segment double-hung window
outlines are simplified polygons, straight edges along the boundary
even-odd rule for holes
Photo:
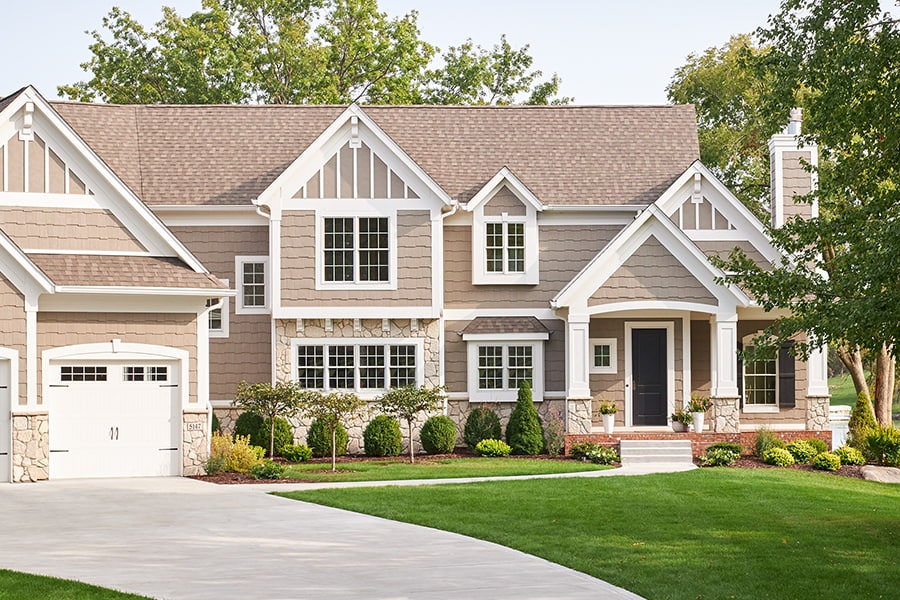
[[[469,392],[471,401],[515,401],[520,383],[527,381],[531,384],[534,394],[535,400],[540,400],[543,392],[543,341],[480,341],[469,343]]]
[[[505,274],[525,272],[525,222],[485,222],[485,268],[488,273],[498,273]]]
[[[236,276],[238,284],[238,296],[236,300],[236,313],[268,313],[268,257],[237,256],[235,260],[236,266]]]
[[[778,410],[778,360],[776,348],[763,350],[757,350],[753,356],[753,360],[743,360],[743,384],[744,408],[750,412],[755,411]],[[747,348],[749,356],[753,348]]]
[[[371,340],[345,340],[339,339],[317,340],[299,340],[294,340],[295,375],[299,386],[306,389],[341,390],[376,393],[387,389],[422,384],[423,345],[420,340],[392,340],[387,342]]]
[[[389,217],[373,216],[337,216],[323,218],[321,222],[321,269],[320,280],[323,285],[330,286],[345,284],[385,285],[391,283],[392,263],[392,238],[391,223]]]

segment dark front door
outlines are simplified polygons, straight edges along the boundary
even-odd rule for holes
[[[632,329],[632,376],[633,422],[634,426],[667,425],[667,400],[668,396],[667,383],[666,329]]]

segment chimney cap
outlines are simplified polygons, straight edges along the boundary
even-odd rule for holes
[[[803,117],[802,108],[796,107],[791,109],[790,113],[789,122],[784,132],[785,134],[797,136],[801,134]]]

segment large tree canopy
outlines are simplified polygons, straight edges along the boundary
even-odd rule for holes
[[[560,81],[555,74],[543,81],[541,71],[532,69],[533,60],[526,46],[515,50],[504,37],[490,51],[468,41],[439,55],[436,48],[419,38],[416,11],[394,20],[378,10],[377,0],[203,0],[202,10],[183,18],[170,8],[163,8],[163,18],[149,29],[116,7],[103,20],[103,31],[92,31],[91,59],[81,66],[91,75],[88,80],[58,87],[60,94],[75,100],[121,103],[341,103],[542,104],[566,102],[568,98],[556,98]]]
[[[759,33],[761,41],[771,49],[757,58],[756,65],[773,82],[761,108],[764,120],[785,116],[803,92],[805,139],[819,145],[818,189],[806,200],[818,202],[818,216],[808,220],[793,219],[772,233],[773,243],[791,258],[782,265],[765,272],[740,252],[734,252],[727,266],[766,309],[789,308],[792,316],[779,319],[769,332],[784,338],[798,331],[809,331],[814,342],[828,342],[864,348],[881,357],[875,395],[876,414],[881,422],[890,422],[890,400],[893,389],[893,362],[900,340],[900,202],[900,71],[900,28],[892,15],[881,13],[878,0],[784,0],[781,9]]]

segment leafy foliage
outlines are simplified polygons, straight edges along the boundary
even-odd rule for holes
[[[281,464],[268,459],[267,459],[251,467],[250,474],[256,479],[265,479],[270,480],[284,478],[286,468]]]
[[[563,452],[565,443],[565,426],[561,414],[555,409],[551,409],[547,415],[547,421],[544,427],[544,438],[545,448],[548,454],[552,457],[558,456]]]
[[[620,461],[620,457],[618,453],[614,448],[605,446],[597,446],[597,447],[588,451],[584,455],[584,459],[595,464],[607,465],[615,463]]]
[[[857,396],[857,400],[851,412],[851,416],[848,424],[849,430],[848,444],[853,447],[861,451],[865,450],[866,441],[869,434],[876,429],[877,425],[874,416],[868,394],[861,392]]]
[[[877,463],[896,467],[900,467],[900,430],[892,426],[888,427],[879,426],[873,431],[869,433],[866,439],[866,449],[865,454],[872,460]]]
[[[242,381],[238,386],[234,406],[247,412],[254,413],[266,419],[266,423],[269,431],[267,448],[269,456],[276,456],[275,434],[276,427],[281,427],[280,445],[293,442],[293,433],[288,424],[289,434],[285,434],[284,426],[277,423],[277,417],[292,417],[298,413],[300,398],[300,391],[295,382],[277,382],[274,386],[268,382],[253,384]]]
[[[397,456],[402,452],[402,435],[397,420],[387,415],[378,415],[370,421],[363,433],[365,455],[378,457]]]
[[[590,452],[597,450],[601,447],[599,444],[592,442],[582,442],[573,444],[572,445],[569,450],[569,455],[578,460],[584,460]]]
[[[307,437],[307,445],[311,449],[313,457],[320,458],[335,455],[342,455],[346,454],[349,441],[349,436],[344,426],[339,422],[336,424],[334,432],[335,444],[333,449],[332,444],[332,433],[327,420],[323,418],[314,419],[308,430]]]
[[[506,441],[511,446],[513,454],[531,455],[542,453],[544,446],[544,440],[542,423],[532,400],[531,383],[524,379],[519,386],[517,403],[510,416],[506,430]]]
[[[288,421],[276,416],[274,427],[274,435],[270,418],[263,418],[253,413],[243,412],[235,422],[235,435],[242,435],[249,436],[251,445],[258,446],[265,448],[270,446],[270,436],[273,436],[274,455],[267,451],[267,456],[282,456],[282,447],[293,443],[293,429]]]
[[[815,469],[829,471],[837,471],[842,465],[841,459],[837,454],[830,452],[823,452],[815,456],[812,461],[812,464]]]
[[[740,457],[743,452],[743,448],[740,443],[730,442],[717,442],[712,444],[707,447],[707,451],[717,449],[726,449]]]
[[[249,436],[230,436],[214,433],[211,439],[210,457],[206,465],[208,474],[216,474],[220,472],[228,472],[247,473],[255,465],[260,463],[264,455],[265,451],[262,447],[250,445]]]
[[[474,449],[478,442],[485,439],[500,439],[502,435],[502,431],[499,418],[495,412],[490,408],[486,406],[482,406],[471,410],[466,420],[463,437],[464,441],[469,448]]]
[[[510,446],[501,440],[488,438],[480,441],[475,446],[474,451],[478,456],[493,457],[504,457],[509,455],[512,450]]]
[[[807,444],[811,446],[817,453],[821,453],[829,451],[828,444],[823,440],[819,438],[812,437],[805,440]]]
[[[842,465],[864,465],[866,461],[864,455],[857,449],[847,445],[843,445],[832,452],[839,457]]]
[[[308,460],[312,457],[312,449],[303,444],[290,444],[282,447],[282,455],[285,460],[295,463],[300,462],[304,462]]]
[[[245,411],[238,416],[234,423],[234,435],[247,436],[252,439],[257,435],[263,424],[263,417],[255,413]],[[253,444],[255,445],[262,446],[262,444]]]
[[[90,79],[59,87],[59,93],[75,100],[121,103],[163,103],[186,104],[231,103],[341,103],[360,102],[394,104],[509,104],[515,102],[538,104],[567,102],[568,98],[556,98],[560,81],[555,74],[544,80],[541,71],[533,69],[527,45],[516,50],[504,37],[490,51],[468,41],[443,53],[440,68],[428,68],[439,50],[419,37],[416,11],[393,19],[378,10],[377,0],[204,0],[201,10],[185,17],[166,7],[161,20],[149,28],[136,21],[128,12],[116,7],[102,20],[102,31],[91,31],[90,60],[82,65]]]
[[[446,416],[441,415],[430,417],[424,424],[420,433],[420,437],[423,448],[429,454],[444,454],[451,453],[454,449],[457,438],[457,431],[456,426],[452,419]]]
[[[347,439],[346,431],[341,422],[366,404],[356,394],[348,392],[332,392],[326,393],[321,391],[307,390],[300,393],[299,404],[299,410],[306,416],[314,419],[308,434],[307,442],[316,456],[324,456],[319,453],[325,446],[332,457],[332,471],[336,471],[336,457],[338,453],[342,454],[346,453],[347,442],[340,443],[339,429],[343,431],[343,438]],[[313,436],[313,426],[317,426],[316,433]],[[327,432],[326,438],[323,442],[323,432]]]
[[[794,458],[797,463],[809,463],[817,454],[817,450],[810,445],[806,440],[797,440],[789,443],[786,448]]]
[[[212,412],[211,425],[211,430],[214,432],[222,433],[222,429],[221,424],[215,412]]]
[[[764,458],[766,451],[772,448],[783,448],[786,444],[769,429],[765,427],[763,427],[757,430],[757,434],[754,443],[754,453],[757,457]]]
[[[385,413],[406,421],[408,433],[410,462],[414,462],[414,446],[412,433],[414,420],[423,412],[436,410],[442,406],[445,399],[442,387],[408,386],[392,389],[378,398],[378,407]]]
[[[712,467],[717,466],[728,466],[732,464],[739,458],[740,454],[731,448],[721,447],[714,448],[710,447],[702,458],[701,462],[702,466]]]
[[[772,447],[765,451],[763,455],[763,461],[768,464],[779,466],[788,466],[796,463],[792,454],[787,449],[779,447]]]

